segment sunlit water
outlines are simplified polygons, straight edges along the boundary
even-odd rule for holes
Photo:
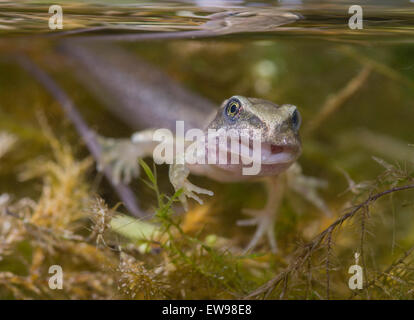
[[[171,1],[123,1],[119,3],[115,1],[56,1],[52,4],[60,4],[63,10],[63,31],[87,31],[102,34],[110,33],[170,31],[196,30],[211,19],[211,15],[226,12],[250,12],[265,11],[278,13],[287,12],[297,14],[301,17],[293,22],[274,30],[270,37],[285,35],[323,37],[330,40],[355,41],[364,41],[368,38],[375,41],[409,42],[414,33],[414,3],[408,0],[396,1],[365,1],[362,6],[363,12],[363,30],[351,30],[348,26],[348,22],[352,14],[348,13],[350,6],[357,3],[350,1],[316,1],[286,0],[262,2],[258,1],[250,2],[238,1],[200,0],[175,2]],[[53,15],[49,13],[50,2],[36,1],[22,1],[16,2],[0,1],[0,32],[4,35],[29,35],[40,34],[47,35],[60,30],[50,30],[48,26],[48,20]],[[252,30],[258,32],[252,23]],[[247,16],[246,23],[250,24]]]

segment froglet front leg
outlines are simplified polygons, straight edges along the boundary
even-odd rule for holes
[[[191,198],[195,200],[202,205],[203,203],[202,199],[196,195],[199,194],[205,194],[211,196],[215,195],[212,191],[198,187],[188,181],[188,177],[190,173],[190,171],[184,163],[185,154],[177,155],[175,163],[170,165],[169,172],[169,179],[174,188],[177,193],[181,188],[182,192],[179,198],[185,210],[188,211],[187,197]]]

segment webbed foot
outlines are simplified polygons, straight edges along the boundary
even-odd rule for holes
[[[188,206],[187,197],[196,200],[199,204],[203,204],[202,199],[196,194],[205,194],[211,196],[215,195],[212,191],[205,189],[199,187],[189,182],[187,178],[189,174],[189,170],[183,165],[171,165],[170,168],[169,175],[170,181],[174,187],[176,192],[182,189],[182,192],[179,197],[179,199],[183,206],[186,212],[188,210]]]
[[[277,253],[278,249],[274,229],[277,215],[284,192],[284,182],[277,176],[275,177],[269,177],[265,179],[265,182],[268,195],[267,203],[263,209],[244,209],[242,212],[252,217],[253,218],[237,221],[237,225],[242,226],[257,226],[256,230],[251,240],[244,251],[246,253],[254,249],[262,238],[266,236],[272,252]]]
[[[238,226],[257,226],[256,230],[252,238],[244,250],[244,254],[245,253],[249,252],[256,247],[258,243],[263,237],[267,236],[272,253],[277,253],[278,249],[274,230],[275,216],[275,208],[266,208],[261,210],[251,209],[244,209],[243,213],[252,217],[253,218],[248,219],[238,220],[237,223]]]
[[[121,181],[127,184],[131,182],[132,179],[139,176],[140,170],[138,159],[148,155],[148,147],[146,142],[142,144],[133,142],[129,139],[117,139],[98,136],[98,141],[101,148],[101,155],[97,167],[98,171],[102,171],[103,169],[108,167],[111,169],[113,182],[116,184],[120,183]]]
[[[319,196],[318,191],[319,189],[328,187],[325,181],[318,178],[303,175],[302,170],[299,164],[295,163],[288,169],[286,173],[287,181],[287,185],[293,190],[300,194],[306,199],[322,211],[328,217],[332,217],[332,212],[323,199]]]

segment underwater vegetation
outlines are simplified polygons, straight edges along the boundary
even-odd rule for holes
[[[305,174],[321,184],[320,194],[334,214],[329,218],[293,191],[287,192],[274,227],[280,251],[272,254],[264,241],[253,252],[243,253],[254,229],[237,227],[242,208],[261,208],[264,202],[264,190],[260,184],[235,183],[224,185],[199,177],[194,177],[195,184],[214,190],[216,197],[206,199],[202,206],[192,202],[189,211],[184,214],[178,201],[181,192],[174,193],[166,178],[168,174],[165,166],[155,167],[150,159],[140,160],[141,176],[130,185],[147,215],[146,219],[133,218],[101,172],[96,171],[96,163],[59,103],[28,73],[9,57],[17,52],[23,52],[51,75],[75,102],[90,127],[105,137],[127,137],[133,131],[103,107],[99,100],[79,84],[70,65],[63,64],[50,42],[41,41],[23,45],[14,40],[1,40],[0,79],[0,299],[376,299],[414,299],[414,136],[411,128],[414,118],[414,48],[409,38],[410,24],[397,37],[353,38],[345,32],[339,40],[332,29],[323,29],[333,37],[321,40],[322,31],[307,34],[239,35],[201,40],[176,40],[146,43],[122,43],[121,47],[159,67],[188,88],[218,103],[227,97],[237,94],[297,105],[303,117],[303,154],[299,160]],[[54,265],[63,268],[62,289],[50,289]],[[352,286],[356,269],[362,271],[361,290]],[[153,21],[149,8],[143,18]]]
[[[388,298],[413,299],[413,276],[412,253],[414,246],[406,248],[396,247],[393,261],[387,267],[377,268],[371,261],[370,248],[375,247],[376,217],[381,211],[395,210],[397,200],[411,211],[412,204],[398,195],[414,187],[414,177],[404,168],[373,158],[383,169],[383,173],[373,180],[356,183],[349,178],[349,190],[352,196],[339,218],[325,222],[320,231],[308,241],[303,239],[291,253],[276,255],[261,252],[244,256],[236,241],[223,237],[213,232],[217,217],[211,214],[212,206],[196,207],[184,216],[176,215],[172,207],[180,193],[169,196],[159,190],[155,166],[152,170],[144,161],[140,163],[144,173],[144,183],[156,196],[156,213],[149,223],[119,213],[120,206],[110,208],[87,180],[93,162],[90,157],[78,160],[69,144],[61,144],[53,134],[45,119],[41,115],[42,133],[51,150],[49,157],[28,161],[18,172],[19,181],[37,179],[40,190],[38,198],[17,198],[5,193],[0,196],[0,271],[0,298],[109,299],[120,298],[141,299],[262,298],[299,299],[348,298]],[[359,264],[366,269],[363,290],[352,291],[346,288],[348,275],[345,271],[353,262],[354,251],[359,253]],[[64,283],[62,290],[49,290],[49,265],[63,265]],[[0,161],[4,161],[20,143],[14,135],[2,131],[0,136],[2,148]]]

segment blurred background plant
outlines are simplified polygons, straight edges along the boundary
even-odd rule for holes
[[[382,26],[374,19],[367,21],[366,30],[358,34],[347,29],[344,16],[333,15],[324,5],[308,11],[309,19],[296,23],[297,29],[265,34],[243,34],[199,40],[178,40],[121,44],[125,49],[144,58],[187,87],[219,104],[226,97],[237,94],[298,105],[303,117],[303,154],[299,161],[305,174],[324,179],[329,187],[321,192],[335,216],[329,218],[291,192],[284,201],[275,229],[280,247],[278,255],[271,254],[264,243],[251,255],[241,254],[253,231],[235,226],[242,208],[262,207],[265,194],[259,184],[238,183],[226,185],[195,176],[195,184],[214,190],[216,195],[203,206],[193,205],[188,215],[181,214],[168,181],[166,167],[151,168],[151,162],[142,163],[142,179],[131,184],[145,211],[156,216],[150,221],[142,221],[129,216],[109,185],[96,170],[87,150],[57,102],[9,57],[19,50],[24,50],[57,80],[75,102],[90,126],[104,136],[127,137],[133,132],[104,108],[100,102],[77,81],[70,66],[66,65],[53,49],[54,41],[38,39],[25,44],[19,41],[17,33],[34,32],[45,20],[41,15],[26,26],[6,19],[14,31],[0,39],[0,214],[0,298],[80,299],[223,298],[322,299],[350,298],[357,299],[414,299],[413,261],[414,229],[412,192],[413,174],[414,67],[411,23],[405,19],[413,10],[391,10],[397,24]],[[109,2],[108,7],[73,6],[77,14],[97,10],[97,16],[87,21],[70,14],[67,27],[86,27],[94,21],[106,19],[112,23],[139,21],[145,26],[172,29],[178,26],[193,26],[199,22],[169,7],[159,10],[148,8],[133,17]],[[364,290],[351,291],[348,286],[348,268],[355,263],[355,252],[360,254],[359,263],[364,269]],[[63,290],[51,290],[48,285],[50,265],[62,265],[64,276]]]

